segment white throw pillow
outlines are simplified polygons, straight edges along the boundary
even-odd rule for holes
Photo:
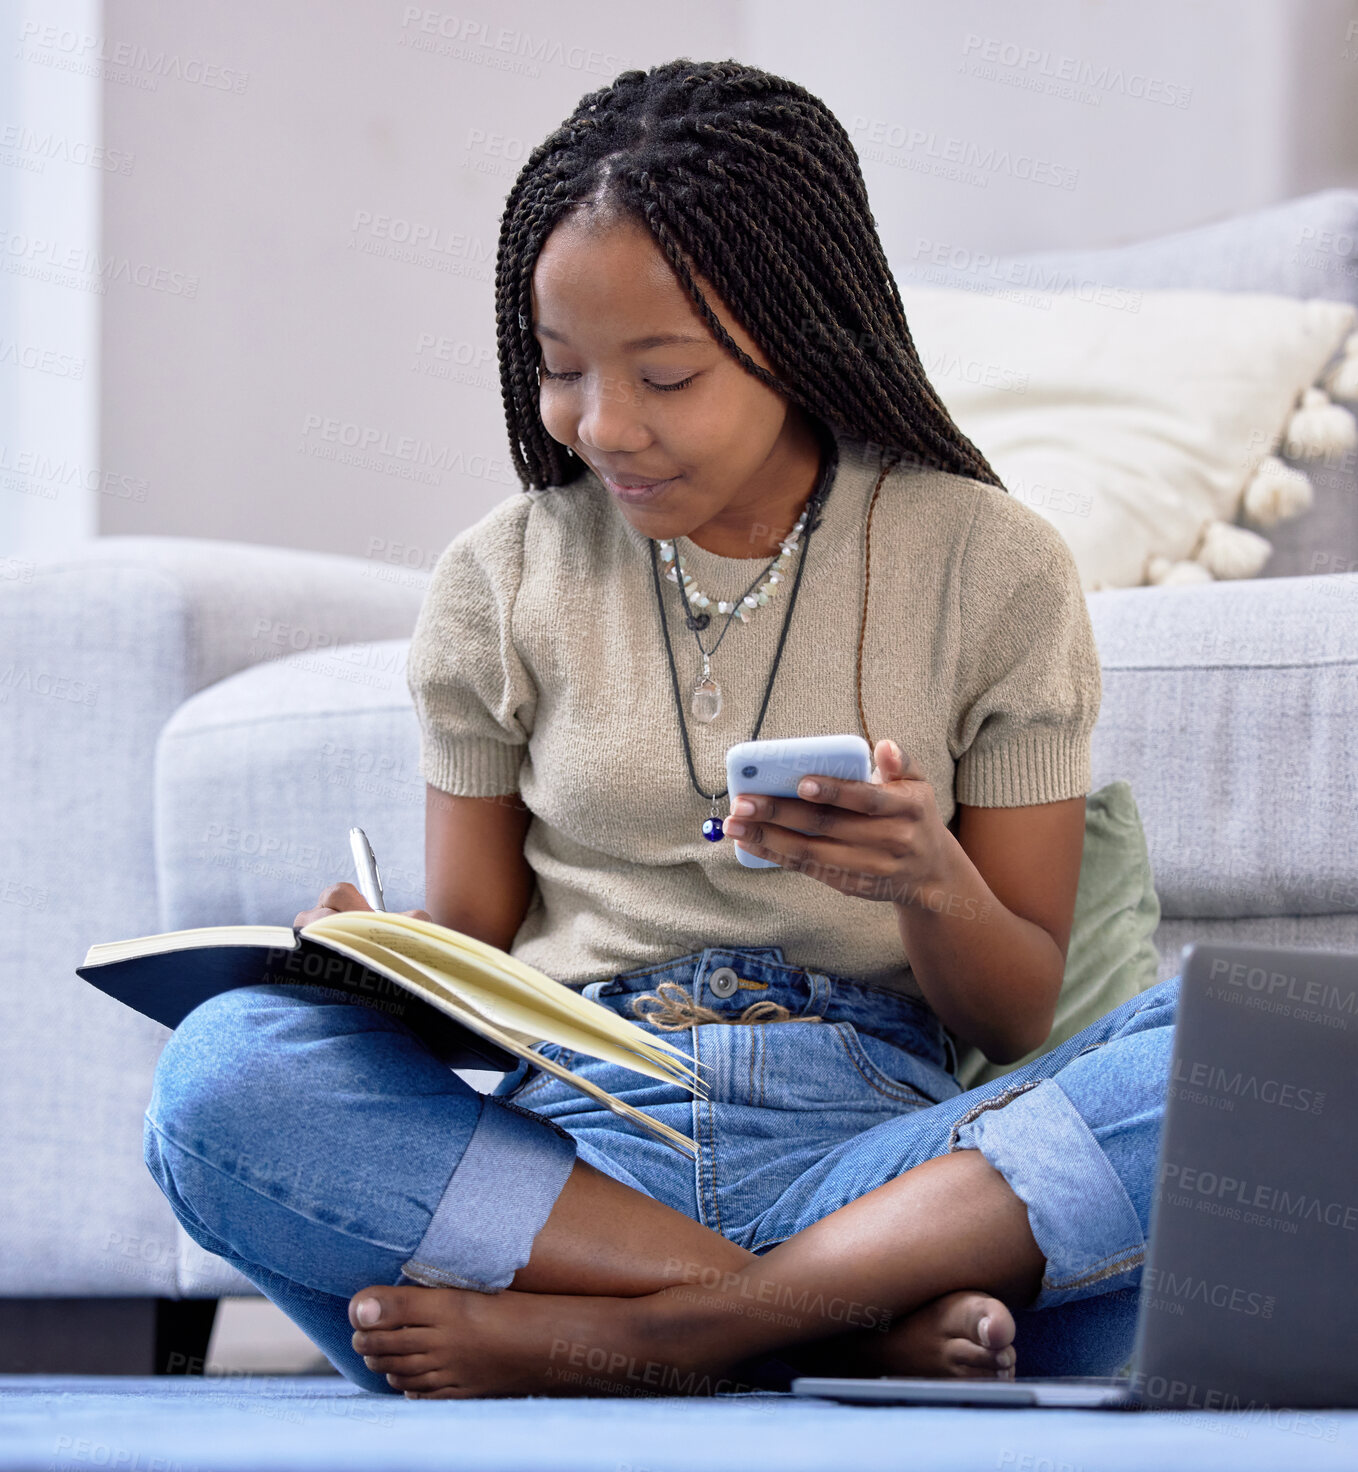
[[[1304,508],[1310,492],[1270,451],[1313,453],[1353,433],[1353,419],[1314,385],[1354,327],[1358,312],[1349,304],[1258,294],[1188,290],[1118,291],[1098,301],[1067,295],[1013,299],[953,289],[903,286],[901,292],[909,326],[928,376],[958,425],[984,453],[1009,491],[1051,521],[1069,541],[1086,590],[1253,575],[1271,550],[1262,537],[1232,523],[1256,474],[1242,514],[1263,526]]]

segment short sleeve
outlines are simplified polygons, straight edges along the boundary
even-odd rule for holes
[[[420,726],[420,770],[427,783],[454,796],[497,796],[518,790],[520,768],[536,711],[537,689],[515,645],[512,630],[514,607],[523,574],[525,535],[532,499],[521,492],[492,509],[480,522],[462,532],[441,555],[420,612],[409,652],[406,676]]]
[[[1087,794],[1091,784],[1091,736],[1102,700],[1101,670],[1088,610],[1073,554],[1056,529],[1023,503],[1013,502],[995,514],[999,489],[987,487],[964,555],[961,603],[962,649],[950,742],[956,764],[954,794],[958,804],[992,807],[1014,807],[1055,802]]]

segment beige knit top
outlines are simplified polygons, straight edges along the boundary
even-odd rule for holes
[[[693,790],[686,768],[645,537],[630,524],[592,473],[565,487],[511,494],[450,544],[438,561],[411,646],[407,675],[421,728],[421,771],[428,783],[453,795],[492,796],[517,790],[533,815],[523,847],[537,886],[512,954],[561,981],[577,985],[716,945],[781,946],[785,962],[917,993],[891,903],[847,896],[799,872],[740,866],[731,841],[708,842],[700,830],[711,806]],[[839,465],[809,557],[760,738],[849,733],[891,738],[923,765],[945,824],[958,804],[1005,807],[1049,803],[1089,792],[1091,733],[1101,700],[1101,672],[1073,555],[1053,525],[1000,488],[940,471],[896,466],[886,476],[873,519],[870,605],[863,651],[863,704],[869,731],[861,732],[855,692],[855,651],[863,605],[865,512],[881,465],[878,449],[839,435]],[[698,779],[706,792],[724,792],[726,747],[751,736],[785,612],[791,578],[746,624],[734,620],[711,664],[725,701],[718,719],[704,726],[687,713],[687,692],[702,668],[676,585],[661,581]],[[679,553],[703,593],[730,600],[743,593],[768,560],[720,557],[682,538]],[[708,649],[720,628],[719,615],[701,635]]]

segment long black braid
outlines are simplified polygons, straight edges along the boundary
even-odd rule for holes
[[[927,378],[907,326],[902,300],[882,249],[854,147],[828,107],[798,85],[733,60],[697,63],[681,58],[647,71],[629,70],[593,94],[529,156],[506,199],[497,254],[497,341],[510,447],[524,489],[566,485],[585,472],[584,461],[548,434],[539,416],[538,346],[532,330],[531,278],[540,250],[554,227],[574,208],[635,220],[647,227],[719,343],[752,375],[821,421],[913,463],[1004,487],[985,457],[957,427]],[[770,373],[750,359],[724,330],[694,277],[709,281],[774,367]]]

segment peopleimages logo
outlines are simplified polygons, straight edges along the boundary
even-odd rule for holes
[[[1186,108],[1191,104],[1193,89],[1182,83],[1102,63],[1098,64],[1067,54],[1054,54],[1047,49],[1010,40],[968,33],[963,44],[964,70],[969,62],[1008,69],[1017,75],[1084,89],[1094,101],[1102,94],[1118,94],[1171,107]]]
[[[1216,957],[1212,961],[1208,979],[1219,985],[1207,988],[1207,996],[1270,1013],[1341,1030],[1347,1030],[1349,1017],[1358,1015],[1358,987],[1345,987],[1317,980],[1306,981],[1292,974]]]
[[[24,23],[20,32],[20,58],[77,74],[103,77],[114,82],[133,82],[147,90],[157,90],[162,77],[217,90],[245,93],[250,73],[212,63],[200,57],[151,50],[145,46],[31,20]]]
[[[1079,170],[1065,163],[1011,150],[1005,147],[941,133],[936,129],[854,114],[847,130],[861,152],[867,145],[867,156],[872,161],[884,161],[884,156],[872,150],[870,145],[881,145],[888,149],[976,171],[976,182],[986,183],[991,176],[1001,175],[1050,187],[1071,190],[1077,186]]]
[[[1216,981],[1224,980],[1229,985],[1267,994],[1271,997],[1310,1005],[1329,1006],[1351,1013],[1358,1012],[1358,988],[1347,989],[1315,981],[1304,982],[1295,976],[1217,957],[1211,964],[1210,979]]]
[[[1271,1078],[1263,1078],[1208,1063],[1177,1059],[1172,1070],[1174,1084],[1186,1086],[1188,1092],[1198,1088],[1231,1098],[1223,1101],[1229,1108],[1235,1098],[1251,1099],[1303,1112],[1320,1113],[1324,1106],[1325,1092]]]
[[[1358,1205],[1323,1200],[1318,1197],[1262,1183],[1255,1183],[1228,1175],[1167,1162],[1163,1168],[1162,1181],[1166,1187],[1172,1186],[1189,1196],[1213,1202],[1260,1211],[1291,1221],[1311,1221],[1349,1231],[1358,1230]]]
[[[1146,1269],[1143,1282],[1148,1293],[1166,1304],[1199,1303],[1251,1317],[1272,1318],[1276,1301],[1274,1296],[1224,1283],[1215,1283],[1186,1274],[1176,1274],[1151,1267]]]

